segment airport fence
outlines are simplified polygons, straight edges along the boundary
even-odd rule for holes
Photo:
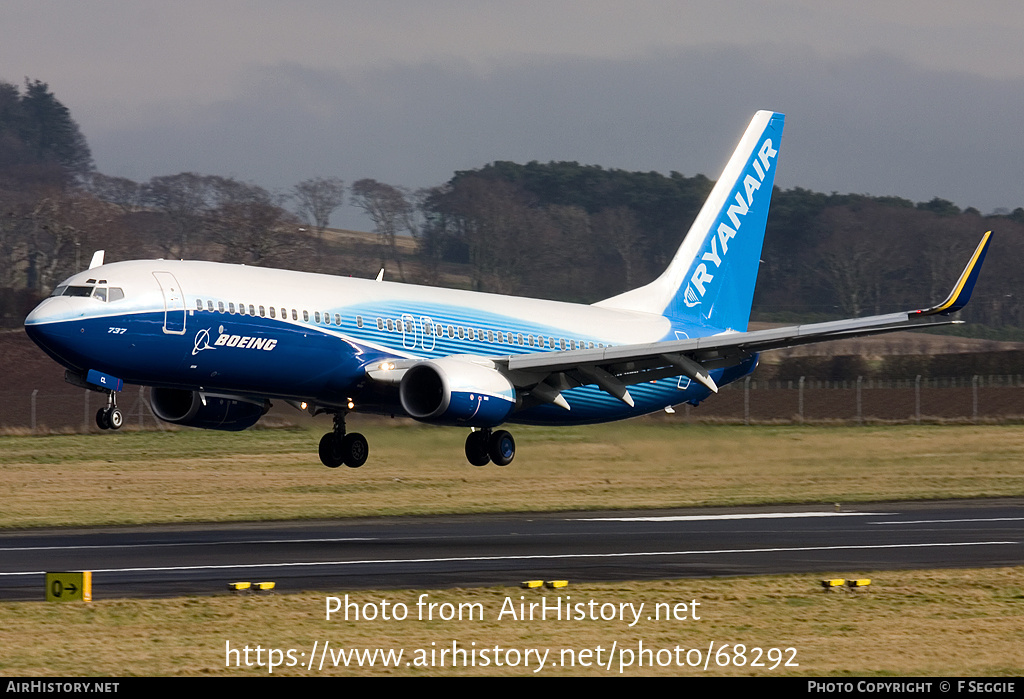
[[[1024,422],[1024,376],[977,376],[962,378],[925,378],[918,376],[901,380],[872,380],[824,381],[801,379],[792,381],[760,380],[751,377],[722,387],[719,393],[697,406],[678,406],[672,419],[693,422],[741,424],[794,424],[837,423],[843,424],[960,422],[965,423]],[[0,431],[8,433],[96,432],[95,412],[106,405],[106,397],[99,393],[69,387],[65,390],[0,391]],[[123,413],[125,429],[163,430],[171,427],[154,417],[143,387],[128,386],[119,396],[118,403]],[[287,423],[289,413],[283,412],[273,421],[277,424]]]

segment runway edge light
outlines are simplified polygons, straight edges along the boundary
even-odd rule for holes
[[[846,581],[847,587],[853,589],[860,588],[864,588],[868,587],[871,583],[871,579],[852,579]]]
[[[547,582],[546,585],[548,588],[552,588],[556,589],[560,588],[564,588],[568,586],[568,580],[553,580]]]
[[[838,578],[840,579],[830,579],[822,580],[821,584],[825,591],[826,592],[830,592],[836,588],[840,588],[846,583],[845,579]]]
[[[520,586],[525,589],[534,589],[542,587],[544,583],[542,580],[528,580],[521,582]]]
[[[272,581],[267,581],[265,582],[260,582],[254,583],[254,589],[259,592],[269,592],[275,589],[276,583]]]
[[[228,583],[228,588],[234,592],[243,592],[248,591],[251,587],[251,582],[244,581],[246,582],[234,582]]]

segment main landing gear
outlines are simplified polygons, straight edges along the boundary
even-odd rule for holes
[[[123,415],[116,404],[116,397],[114,391],[108,392],[107,407],[99,409],[96,414],[96,423],[99,428],[103,430],[119,430],[123,425]]]
[[[362,434],[358,433],[346,434],[345,425],[345,417],[343,413],[334,413],[334,429],[322,437],[319,444],[319,455],[323,464],[330,468],[337,468],[343,464],[351,468],[358,468],[366,462],[368,455],[368,442]]]
[[[471,432],[466,441],[465,450],[467,458],[472,465],[483,466],[493,461],[497,466],[504,466],[510,464],[514,458],[516,449],[514,440],[511,434],[504,430],[500,430],[492,432],[490,428],[486,428]]]

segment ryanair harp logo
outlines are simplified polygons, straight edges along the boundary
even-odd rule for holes
[[[684,303],[691,308],[700,304],[707,290],[707,286],[712,280],[728,254],[730,241],[739,233],[743,219],[748,213],[753,203],[754,195],[763,183],[778,152],[773,147],[771,139],[765,139],[758,150],[757,155],[751,162],[742,180],[742,192],[739,185],[734,190],[734,203],[726,200],[725,216],[720,212],[717,230],[711,232],[707,239],[710,243],[710,249],[703,253],[687,284],[683,299]]]

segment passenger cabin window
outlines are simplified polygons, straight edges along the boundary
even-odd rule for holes
[[[196,309],[202,311],[203,309],[203,304],[202,299],[197,299],[196,305]]]

